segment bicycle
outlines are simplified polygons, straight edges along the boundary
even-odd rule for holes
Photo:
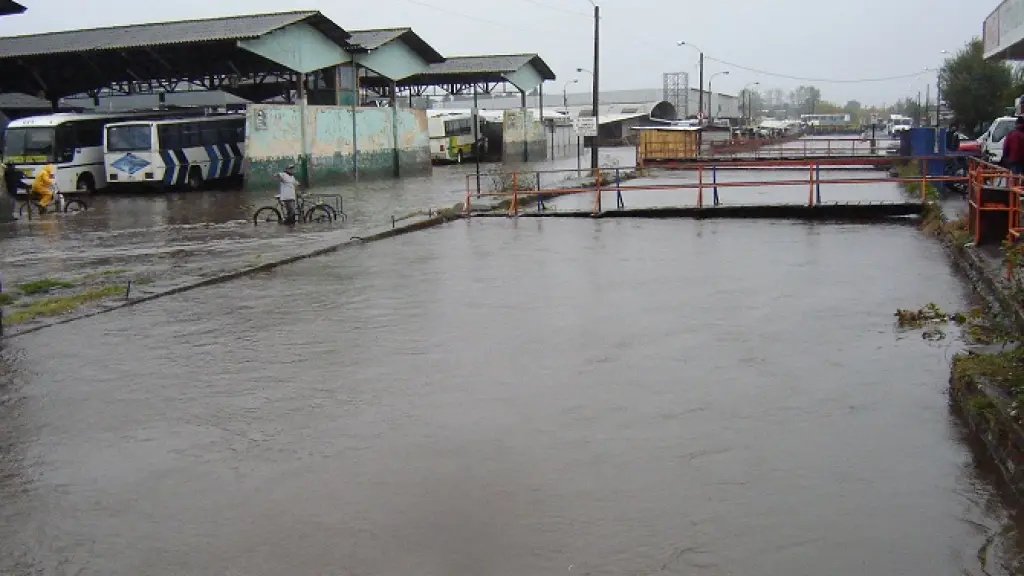
[[[306,194],[297,196],[295,210],[297,217],[297,221],[322,223],[340,220],[344,222],[348,216],[343,212],[340,195],[320,195]],[[253,221],[255,226],[261,222],[265,223],[284,222],[283,214],[287,212],[283,201],[276,194],[276,205],[268,205],[258,208],[253,215]],[[325,198],[332,198],[336,201],[334,206],[327,202]]]
[[[40,216],[51,210],[55,213],[72,213],[83,212],[89,209],[86,202],[79,198],[68,198],[58,190],[54,190],[53,199],[48,207],[44,209],[37,198],[29,190],[24,198],[19,199],[19,208],[18,212],[19,216],[27,216],[31,220],[33,211]]]

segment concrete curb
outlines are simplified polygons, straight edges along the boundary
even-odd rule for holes
[[[285,265],[335,252],[348,247],[364,244],[438,226],[462,218],[462,214],[452,211],[443,211],[436,216],[362,237],[354,236],[349,240],[321,247],[311,251],[289,256],[222,274],[137,298],[106,306],[83,313],[55,319],[45,323],[19,330],[15,326],[11,328],[12,332],[4,335],[3,340],[7,341],[48,328],[95,316],[193,290],[223,283],[239,278],[269,271]]]

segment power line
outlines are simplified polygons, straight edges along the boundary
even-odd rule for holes
[[[401,0],[401,1],[427,8],[477,22],[491,25],[498,26],[504,29],[512,29],[532,33],[548,33],[537,29],[530,29],[512,25],[506,23],[489,20],[473,16],[460,11],[453,10],[440,7],[418,0]]]
[[[737,64],[705,55],[705,59],[717,62],[728,66],[763,75],[800,81],[827,83],[862,83],[885,82],[897,80],[914,78],[921,75],[920,71],[907,74],[886,77],[855,79],[838,79],[822,78],[802,77],[770,72]]]
[[[906,74],[883,77],[855,79],[820,78],[798,76],[768,71],[739,64],[705,55],[705,59],[738,69],[766,76],[797,81],[825,83],[848,84],[886,82],[916,78],[921,75],[920,71]],[[538,28],[529,28],[511,25],[505,22],[500,22],[477,17],[463,12],[440,7],[421,0],[400,0],[405,2],[481,23],[525,32],[546,34],[551,31],[544,31]],[[580,16],[590,16],[585,13],[543,3],[539,0],[520,0],[542,8]],[[657,45],[645,40],[639,40],[639,44],[645,44],[662,52],[666,49],[666,46]]]
[[[588,17],[591,15],[586,13],[556,6],[546,4],[538,0],[521,0],[524,2],[543,8],[561,12],[583,17]]]

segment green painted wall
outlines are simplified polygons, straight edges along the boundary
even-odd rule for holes
[[[386,178],[394,176],[397,162],[399,176],[418,175],[430,172],[431,168],[426,118],[423,110],[379,108],[359,108],[353,113],[351,108],[331,106],[310,106],[306,108],[305,120],[306,150],[308,156],[303,163],[299,105],[249,105],[246,153],[247,157],[246,184],[251,189],[273,188],[272,175],[293,163],[300,166],[308,165],[310,185],[315,186],[332,185],[367,178]]]
[[[526,160],[532,161],[547,159],[548,151],[546,134],[542,123],[536,118],[530,110],[517,109],[504,111],[503,118],[503,139],[502,154],[504,162],[518,162]]]
[[[272,32],[260,38],[239,41],[239,47],[283,65],[297,72],[307,73],[351,61],[351,55],[320,32],[307,24],[301,23]]]
[[[354,56],[359,65],[370,69],[382,76],[394,80],[400,80],[414,74],[427,72],[428,64],[417,54],[403,42],[394,40],[366,54],[358,54]]]

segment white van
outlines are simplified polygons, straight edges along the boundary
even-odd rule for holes
[[[1016,118],[1011,116],[1007,116],[998,118],[992,122],[988,129],[978,140],[983,156],[987,161],[999,164],[1002,159],[1003,146],[1005,137],[1015,128]]]

